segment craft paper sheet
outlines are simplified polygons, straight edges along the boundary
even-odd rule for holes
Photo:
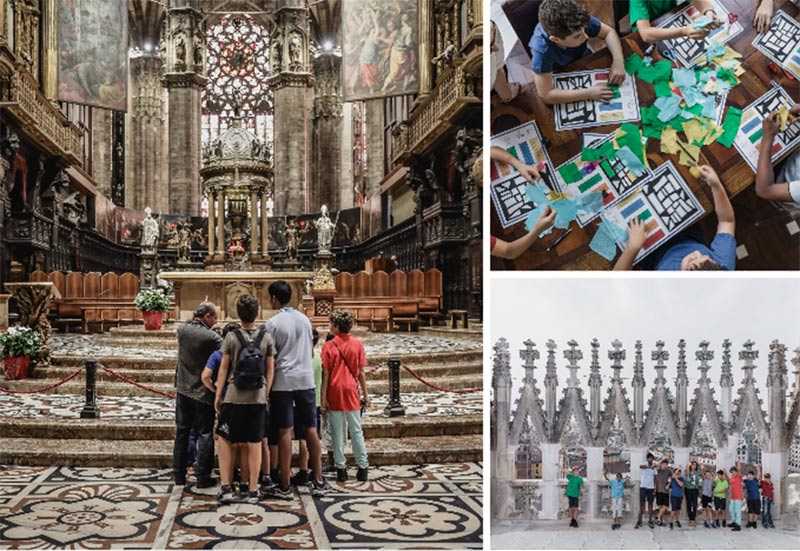
[[[626,75],[625,81],[619,85],[620,98],[612,99],[608,104],[590,100],[555,105],[555,117],[556,127],[558,131],[634,121],[640,120],[639,102],[634,82],[634,78],[630,75]],[[565,73],[553,75],[553,87],[560,89],[582,89],[591,87],[597,84],[606,84],[610,73],[606,70]]]
[[[699,58],[705,55],[708,41],[723,44],[744,30],[738,21],[732,24],[728,23],[728,12],[718,1],[710,0],[709,3],[716,13],[719,20],[723,21],[723,25],[711,31],[705,40],[696,40],[685,37],[666,40],[676,60],[686,67],[693,66]],[[660,28],[675,28],[690,25],[696,19],[703,15],[694,6],[690,5],[659,25]]]
[[[762,119],[775,111],[782,105],[790,107],[795,103],[783,88],[777,87],[772,89],[744,109],[739,128],[733,143],[753,171],[756,172],[762,137]],[[778,132],[772,148],[772,164],[785,156],[800,143],[800,121],[788,125],[785,132]]]
[[[684,229],[702,216],[704,212],[703,208],[671,161],[660,166],[652,173],[652,177],[630,196],[605,210],[603,215],[608,221],[626,229],[629,222],[636,217],[645,223],[646,235],[645,244],[635,259],[635,263],[644,258],[664,242]],[[619,248],[624,249],[624,242],[619,242]]]
[[[503,229],[524,220],[535,207],[525,196],[526,181],[512,166],[493,160],[490,165],[491,178],[490,193]],[[552,164],[542,143],[541,135],[535,122],[530,122],[492,137],[491,145],[503,148],[516,158],[529,165],[535,166],[540,163],[544,163],[544,169],[539,171],[546,186],[553,190],[557,189]]]
[[[778,10],[773,19],[769,30],[762,34],[758,35],[753,44],[758,49],[767,57],[774,61],[792,73],[796,78],[800,79],[800,23],[789,16],[782,10]]]
[[[614,158],[604,159],[598,163],[589,163],[581,161],[581,153],[574,157],[556,169],[557,178],[559,189],[569,198],[573,198],[596,191],[602,192],[604,208],[616,203],[632,192],[650,177],[651,173],[648,169],[638,178],[628,170],[620,159]],[[581,173],[581,178],[574,182],[567,182],[563,175],[569,169],[574,169],[569,165],[573,165]],[[579,214],[577,220],[580,226],[584,227],[601,213]],[[601,139],[594,139],[591,144],[594,148],[600,147],[605,142],[613,140],[614,134],[610,134]]]
[[[534,82],[534,73],[531,68],[531,59],[502,8],[501,4],[498,0],[493,0],[491,4],[491,19],[497,27],[503,49],[503,56],[509,82],[524,85]]]

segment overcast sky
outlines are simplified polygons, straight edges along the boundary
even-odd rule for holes
[[[732,340],[733,375],[737,389],[743,374],[738,354],[747,338],[755,341],[759,355],[755,377],[762,387],[761,396],[766,397],[767,362],[770,342],[777,339],[788,347],[787,362],[794,358],[794,349],[800,346],[800,296],[797,279],[692,278],[685,276],[676,278],[579,278],[493,279],[489,301],[492,346],[501,335],[508,339],[511,347],[512,371],[516,389],[523,374],[519,352],[525,339],[534,340],[541,355],[535,377],[542,389],[546,354],[545,342],[552,338],[558,344],[559,396],[569,374],[563,354],[567,340],[576,339],[584,355],[578,375],[586,392],[592,338],[599,338],[604,390],[612,373],[607,354],[613,339],[620,339],[627,353],[622,374],[629,384],[632,376],[635,340],[642,340],[648,396],[656,375],[650,355],[657,340],[664,340],[671,356],[665,374],[672,388],[676,374],[677,344],[682,337],[687,343],[688,376],[693,384],[699,375],[695,353],[701,340],[708,340],[715,355],[709,375],[716,389],[719,383],[723,338]],[[793,366],[789,362],[789,386],[794,383]]]

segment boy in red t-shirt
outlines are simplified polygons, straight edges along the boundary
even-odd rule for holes
[[[336,336],[323,346],[321,358],[323,370],[322,380],[321,409],[329,414],[328,420],[331,431],[334,451],[334,461],[337,472],[337,481],[342,482],[347,481],[347,475],[344,451],[345,443],[344,424],[346,420],[349,429],[355,462],[358,468],[357,480],[365,482],[368,478],[368,460],[361,422],[361,408],[370,406],[363,369],[367,365],[363,343],[349,335],[353,322],[351,314],[343,309],[330,313],[330,331]],[[363,396],[363,402],[359,401],[359,386]]]
[[[772,517],[772,507],[774,496],[774,490],[770,473],[765,473],[760,481],[762,501],[762,524],[764,528],[775,528]]]

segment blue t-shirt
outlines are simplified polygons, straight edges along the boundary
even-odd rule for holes
[[[624,489],[627,481],[624,479],[620,480],[614,479],[609,480],[611,497],[612,499],[623,498],[624,496]]]
[[[755,478],[751,479],[747,478],[743,480],[747,491],[747,500],[760,500],[759,480]]]
[[[587,41],[578,46],[570,48],[562,48],[551,41],[540,23],[535,28],[529,43],[532,57],[532,69],[535,73],[546,74],[563,67],[589,54]],[[591,15],[584,32],[590,37],[595,37],[600,33],[601,21]]]
[[[215,350],[209,357],[206,363],[205,369],[206,368],[212,371],[211,380],[216,384],[217,377],[223,354],[221,350]],[[223,388],[223,397],[225,396],[226,388]]]
[[[684,488],[679,484],[677,480],[680,480],[681,484],[685,482],[683,477],[678,477],[678,479],[671,479],[671,490],[670,495],[673,497],[684,497]]]
[[[710,247],[703,243],[692,239],[688,239],[674,244],[666,251],[658,262],[655,269],[662,271],[679,271],[684,257],[696,251],[708,256],[725,270],[734,271],[736,259],[736,241],[733,235],[726,233],[718,233],[712,242]]]

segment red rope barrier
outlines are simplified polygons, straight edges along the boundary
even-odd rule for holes
[[[109,373],[113,376],[123,381],[142,389],[168,398],[175,399],[176,396],[142,384],[135,381],[121,374],[116,372],[109,368],[101,364],[98,364],[101,368]]]
[[[365,375],[369,375],[369,374],[373,373],[382,367],[382,365],[378,365],[371,368],[365,369],[364,372]]]
[[[425,380],[420,376],[408,367],[404,365],[402,367],[418,380],[427,386],[436,390],[439,391],[451,393],[462,394],[472,393],[481,391],[484,389],[480,387],[464,389],[447,389],[436,385]]]
[[[56,383],[46,387],[39,389],[26,391],[20,390],[14,390],[0,387],[0,392],[11,394],[31,394],[42,393],[55,388],[62,385],[71,380],[81,373],[82,369],[78,369],[70,375],[64,379]]]

